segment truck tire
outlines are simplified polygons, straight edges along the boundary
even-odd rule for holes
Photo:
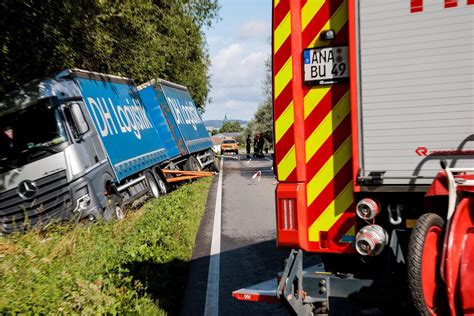
[[[124,219],[124,212],[123,207],[121,203],[121,200],[118,194],[111,194],[107,196],[107,204],[105,208],[104,207],[103,215],[105,220],[116,220],[116,219],[120,220]]]
[[[220,172],[220,160],[216,157],[212,151],[210,151],[210,155],[211,159],[213,162],[209,165],[209,169],[214,172]]]
[[[184,170],[187,171],[201,171],[201,167],[196,157],[192,156],[190,156],[186,162],[184,166]]]
[[[168,189],[166,184],[160,177],[158,180],[158,186],[160,190],[161,195],[166,195],[168,191]]]
[[[444,286],[440,273],[440,268],[442,252],[443,234],[444,221],[441,217],[433,213],[426,213],[419,217],[410,237],[407,261],[408,284],[413,303],[416,308],[421,315],[444,315],[447,311],[445,302],[446,294]]]
[[[145,178],[150,192],[152,197],[155,198],[161,197],[160,196],[160,189],[156,180],[152,173],[147,171],[145,174]]]

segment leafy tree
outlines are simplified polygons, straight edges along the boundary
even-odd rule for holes
[[[236,122],[224,122],[223,125],[219,131],[221,133],[237,132],[241,132],[243,130],[239,122],[235,121]]]
[[[139,84],[158,77],[188,86],[197,105],[203,110],[210,86],[208,72],[209,58],[202,28],[211,26],[217,18],[219,7],[217,0],[122,0],[65,0],[61,1],[47,0],[5,0],[0,3],[1,18],[0,23],[0,94],[7,92],[32,79],[47,76],[63,69],[75,67],[105,73],[131,77]]]
[[[265,63],[266,69],[266,76],[264,81],[262,85],[262,91],[265,98],[263,102],[258,106],[257,110],[254,114],[254,116],[247,126],[245,133],[251,135],[262,134],[271,146],[273,143],[273,114],[272,91],[272,84],[271,61],[270,56]]]

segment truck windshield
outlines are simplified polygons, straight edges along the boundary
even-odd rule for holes
[[[51,108],[44,104],[38,104],[38,105],[30,107],[25,111],[8,115],[4,117],[0,117],[0,173],[10,170],[61,151],[60,145],[64,144],[67,140],[67,135],[61,122],[59,110],[56,108]]]

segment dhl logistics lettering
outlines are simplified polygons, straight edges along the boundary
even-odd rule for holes
[[[174,115],[178,124],[187,124],[192,125],[193,129],[197,130],[196,124],[199,124],[200,120],[199,116],[193,103],[186,101],[185,104],[180,103],[179,99],[168,97],[167,99],[171,106],[170,107],[174,113]]]
[[[100,132],[102,137],[106,137],[122,133],[134,133],[137,139],[141,139],[141,131],[153,128],[149,120],[143,107],[138,100],[132,99],[132,105],[127,97],[126,101],[127,105],[114,105],[111,99],[105,100],[105,98],[95,98],[88,97],[87,100],[92,111],[97,127]]]

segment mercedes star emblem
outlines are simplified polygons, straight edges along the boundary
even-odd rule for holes
[[[29,180],[24,180],[19,184],[18,189],[18,194],[22,199],[27,200],[33,198],[36,194],[38,190],[38,189],[35,184],[35,183]]]

